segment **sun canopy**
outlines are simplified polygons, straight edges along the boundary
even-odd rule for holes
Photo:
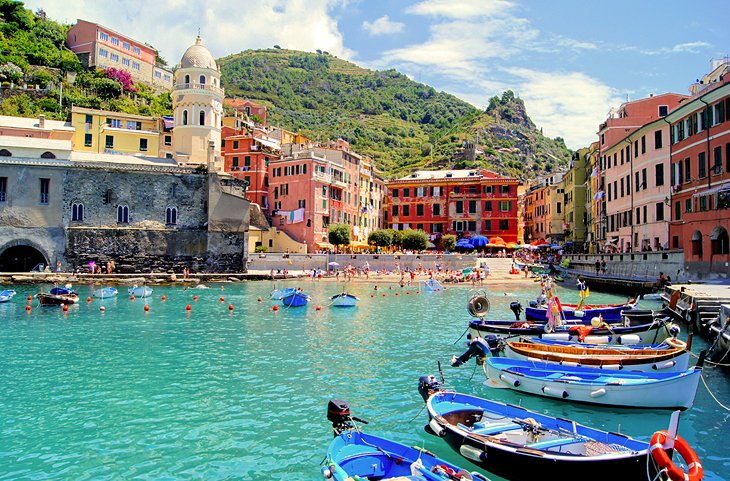
[[[323,249],[333,249],[334,247],[335,246],[327,242],[317,242],[316,245],[318,248]]]
[[[479,235],[474,237],[470,239],[470,243],[475,247],[483,247],[487,245],[491,241],[487,237]]]

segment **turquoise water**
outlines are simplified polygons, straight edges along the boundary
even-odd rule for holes
[[[670,412],[594,408],[484,387],[482,371],[475,371],[473,362],[458,369],[448,367],[451,356],[463,352],[463,340],[454,344],[466,327],[467,288],[452,288],[445,292],[416,295],[414,289],[383,286],[375,293],[371,285],[355,284],[347,289],[362,298],[357,309],[327,308],[327,298],[342,289],[342,284],[291,281],[285,285],[300,285],[314,298],[309,307],[272,311],[268,295],[273,286],[268,282],[214,285],[211,290],[156,286],[146,313],[143,299],[129,300],[126,296],[72,306],[66,314],[58,307],[34,307],[30,314],[25,311],[25,296],[36,291],[26,286],[15,286],[18,294],[12,303],[0,304],[0,479],[22,480],[187,479],[320,480],[319,468],[332,434],[325,416],[327,400],[334,398],[348,400],[355,415],[371,421],[367,431],[409,444],[418,444],[459,465],[469,464],[440,440],[422,431],[427,419],[416,388],[418,376],[437,372],[436,361],[443,361],[447,383],[457,390],[512,403],[647,440],[655,430],[666,428]],[[694,407],[683,414],[680,432],[700,454],[708,480],[730,479],[730,449],[727,444],[730,416],[715,403],[701,384]],[[512,318],[509,301],[534,298],[538,287],[530,285],[522,289],[501,287],[490,291],[493,318]],[[711,389],[723,403],[730,406],[730,386],[727,371],[707,369],[704,374]],[[620,298],[593,292],[590,302],[612,302]],[[577,299],[577,293],[562,291],[561,300]],[[78,289],[83,300],[91,293],[87,285]]]

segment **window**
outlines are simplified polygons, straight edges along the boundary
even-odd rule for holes
[[[188,85],[190,82],[190,77],[189,75],[185,75],[184,80],[184,84]]]
[[[188,125],[188,112],[187,110],[183,110],[183,119],[182,124],[184,125]]]
[[[657,203],[656,204],[656,221],[663,221],[664,219],[664,204],[663,202],[659,202]]]
[[[398,197],[399,193],[399,189],[395,188],[397,189],[392,189],[392,197]]]
[[[441,207],[440,204],[432,204],[433,211],[433,215],[436,216],[437,216],[441,215],[440,208]]]
[[[124,204],[120,204],[117,208],[117,223],[128,223],[129,221],[129,210],[128,206]]]
[[[205,124],[205,111],[202,111],[202,109],[199,113],[199,125],[204,126]]]
[[[397,205],[393,205],[392,208],[392,216],[395,217],[399,215],[398,210],[399,212],[399,206]]]
[[[699,199],[699,212],[703,212],[708,210],[707,200],[707,196],[700,196]]]
[[[642,136],[641,139],[641,153],[644,154],[646,153],[646,136]]]
[[[561,203],[559,202],[557,202],[556,206],[556,210],[559,215],[561,212]]]
[[[494,193],[494,186],[488,185],[489,186],[484,186],[483,192],[486,194],[490,194]]]
[[[234,140],[233,143],[233,149],[238,149],[239,147],[239,142],[238,140]]]
[[[165,135],[164,138],[164,145],[166,146],[170,146],[172,143],[172,139],[170,135]]]
[[[635,141],[634,142],[634,158],[638,156],[639,154],[639,141],[637,140]],[[627,155],[627,159],[628,161],[628,157]]]
[[[476,231],[476,221],[468,221],[468,230],[471,231]]]
[[[639,207],[637,207],[635,211],[636,218],[636,222],[637,224],[641,224],[641,219],[640,215],[641,211]],[[646,219],[645,217],[645,221],[646,223]]]
[[[131,48],[131,44],[125,41],[123,42],[122,43],[122,48],[126,50],[130,50]]]
[[[703,178],[707,176],[706,167],[706,157],[705,152],[700,152],[698,156],[698,176],[699,178]]]
[[[681,220],[681,206],[680,202],[675,202],[675,218],[672,220]]]
[[[249,177],[248,175],[244,177],[244,181],[250,186],[251,185],[251,181],[250,176]]]
[[[112,149],[114,146],[114,139],[113,135],[106,135],[105,143],[105,147],[108,149]]]
[[[471,214],[475,214],[477,211],[477,201],[473,200],[470,200],[469,203],[469,213]]]
[[[686,158],[684,163],[685,171],[684,181],[686,182],[690,182],[691,180],[691,162],[689,158]]]
[[[662,130],[655,131],[655,149],[659,149],[662,148],[662,132]]]
[[[655,178],[656,186],[660,186],[664,185],[664,164],[659,163],[655,165]],[[645,173],[646,169],[644,169]]]
[[[410,189],[408,188],[404,188],[403,191],[403,197],[405,198],[410,197]]]
[[[459,186],[455,186],[453,189],[453,193],[455,194],[459,194],[461,192],[461,188]]]
[[[476,194],[477,192],[477,186],[473,185],[471,186],[469,186],[469,193],[472,194]]]
[[[122,58],[122,65],[125,66],[129,67],[131,62],[130,63],[130,59],[124,58]]]
[[[244,159],[244,166],[250,166],[251,164],[251,156],[245,156]],[[296,167],[299,168],[299,166]]]
[[[105,49],[99,49],[99,56],[103,58],[108,58],[108,51]]]
[[[455,212],[458,213],[463,213],[463,201],[456,201],[455,206]]]
[[[144,152],[147,151],[148,147],[148,139],[140,139],[139,143],[139,147],[140,151]]]
[[[666,105],[660,105],[658,108],[660,117],[665,117],[668,113],[668,106]]]
[[[139,47],[135,46],[132,49],[133,53],[139,55],[141,54],[141,49]]]
[[[117,54],[113,53],[111,53],[109,57],[110,61],[117,62],[119,61],[119,56]]]
[[[103,41],[107,41],[109,40],[109,36],[107,33],[100,31],[99,34],[99,39]]]
[[[713,154],[714,158],[713,167],[713,173],[717,175],[722,173],[722,148],[723,147],[719,146],[714,148]]]
[[[232,159],[232,167],[237,169],[239,164],[239,157],[235,156],[233,156]]]
[[[119,44],[119,39],[115,37],[112,37],[111,39],[111,43],[116,46],[120,45]]]
[[[200,75],[199,78],[199,82],[201,85],[205,85],[206,83],[206,79],[205,75]]]
[[[107,118],[107,124],[109,127],[116,128],[122,128],[122,123],[121,119],[117,119]]]
[[[176,225],[177,223],[177,208],[175,207],[168,207],[166,210],[165,219],[165,223],[168,225]]]
[[[416,215],[419,216],[423,216],[424,214],[424,205],[422,204],[417,204],[416,207]]]
[[[685,212],[692,212],[693,210],[692,199],[686,199],[685,202]]]
[[[504,231],[508,230],[509,228],[509,220],[505,219],[500,219],[499,224],[499,230]]]
[[[624,182],[624,178],[621,178],[620,181],[620,193],[621,197],[624,197],[625,193]]]
[[[500,193],[509,193],[510,191],[510,186],[508,185],[503,185],[501,186],[500,187]]]
[[[403,209],[402,210],[403,216],[409,216],[410,214],[410,206],[408,205],[402,205]]]
[[[84,135],[84,146],[89,147],[91,147],[93,142],[93,138],[92,134],[87,133],[85,134]]]
[[[0,202],[5,202],[7,199],[7,177],[0,177]]]
[[[642,183],[643,189],[646,189],[648,185],[647,180],[647,170],[648,169],[644,168],[642,170]],[[661,164],[656,165],[659,166],[661,166]]]
[[[485,220],[484,223],[484,230],[488,232],[492,230],[491,224],[491,220]]]
[[[508,212],[511,210],[511,206],[512,202],[510,201],[500,201],[499,204],[500,212]],[[558,203],[558,214],[560,211],[560,206],[559,208],[560,203]]]
[[[485,201],[485,209],[484,207],[485,212],[492,212],[492,202],[490,201]]]
[[[141,67],[139,63],[134,61],[132,61],[132,69],[136,70],[140,70]]]
[[[637,191],[640,190],[641,186],[640,179],[640,172],[638,171],[636,172],[635,173],[635,183],[634,183],[636,192]]]

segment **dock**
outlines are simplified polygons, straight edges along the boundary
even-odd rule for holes
[[[688,284],[675,284],[666,287],[662,297],[664,304],[668,306],[672,295],[675,291],[679,291],[680,295],[674,310],[683,317],[688,324],[697,332],[705,336],[711,335],[709,327],[719,316],[721,305],[730,303],[730,285],[716,284]]]

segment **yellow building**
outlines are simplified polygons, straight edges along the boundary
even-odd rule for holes
[[[148,157],[159,157],[159,123],[157,118],[131,114],[91,109],[79,107],[72,107],[71,123],[75,130],[73,140],[74,150],[90,152],[118,154],[139,154]]]
[[[586,242],[587,224],[587,215],[585,207],[586,189],[585,183],[589,148],[585,148],[577,150],[573,157],[571,169],[563,177],[564,187],[565,211],[565,238],[566,242],[573,242],[578,245],[582,245]]]

